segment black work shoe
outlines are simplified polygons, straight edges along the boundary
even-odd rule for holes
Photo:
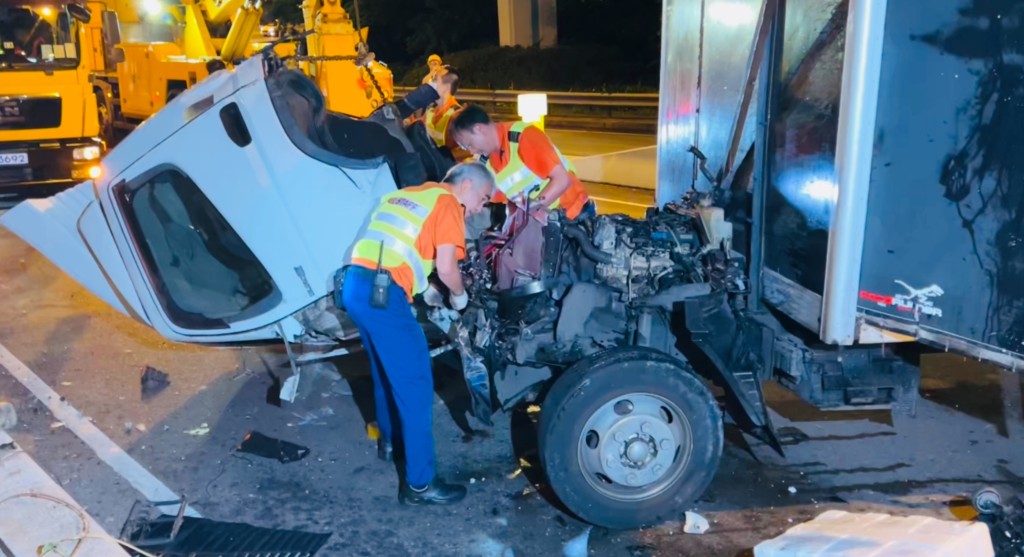
[[[403,481],[400,489],[399,500],[403,505],[444,505],[459,502],[466,496],[467,490],[465,486],[456,484],[449,484],[435,477],[423,491],[416,491]]]
[[[393,462],[393,447],[391,443],[382,439],[378,439],[377,446],[377,458],[385,462]]]

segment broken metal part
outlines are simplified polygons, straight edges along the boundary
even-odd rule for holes
[[[148,400],[154,397],[165,389],[170,383],[169,377],[167,373],[158,370],[147,365],[141,377],[141,395],[143,400]]]
[[[289,442],[276,439],[255,431],[250,431],[244,437],[237,451],[263,457],[276,459],[282,463],[298,461],[308,456],[310,450],[306,447]]]

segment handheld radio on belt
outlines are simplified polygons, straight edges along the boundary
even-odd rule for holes
[[[389,273],[382,268],[382,260],[385,242],[381,241],[379,254],[376,271],[374,276],[370,302],[371,307],[382,309],[388,308],[388,295],[391,282],[391,277]]]

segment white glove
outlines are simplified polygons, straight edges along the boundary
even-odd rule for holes
[[[431,283],[423,293],[423,300],[428,306],[437,307],[444,307],[444,300],[442,295]]]
[[[450,294],[449,301],[452,308],[458,311],[460,311],[466,308],[469,300],[468,293],[464,290],[462,294],[458,295]]]

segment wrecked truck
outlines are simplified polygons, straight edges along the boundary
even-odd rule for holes
[[[414,185],[438,172],[418,130],[404,130],[389,107],[363,121],[328,112],[313,82],[269,52],[214,74],[181,94],[114,148],[103,162],[103,175],[50,198],[20,203],[0,221],[108,304],[176,342],[213,343],[283,340],[298,382],[302,367],[351,349],[357,331],[333,302],[334,277],[379,197],[397,188]],[[424,314],[451,334],[434,352],[459,348],[475,415],[487,423],[494,412],[527,401],[542,402],[541,460],[559,496],[573,512],[593,523],[625,528],[669,519],[706,489],[716,470],[723,446],[722,416],[715,398],[677,346],[678,305],[689,300],[731,308],[747,289],[742,262],[730,253],[731,226],[722,220],[722,209],[706,205],[698,195],[672,204],[642,220],[615,214],[573,224],[555,212],[543,228],[543,249],[521,269],[496,264],[512,245],[499,223],[470,245],[464,267],[472,303],[461,315],[436,308]]]
[[[1015,368],[1021,361],[1019,184],[1015,155],[1022,133],[1013,104],[1021,76],[1015,56],[1003,56],[1024,20],[1017,5],[944,0],[924,14],[911,3],[864,0],[814,2],[665,0],[659,125],[657,207],[642,220],[614,214],[570,223],[553,214],[541,231],[543,248],[522,268],[504,265],[510,242],[508,223],[495,222],[469,247],[464,269],[473,302],[462,314],[421,309],[449,335],[440,350],[457,348],[478,419],[528,400],[540,404],[539,456],[554,492],[573,513],[594,524],[626,529],[678,517],[710,484],[723,448],[723,415],[781,452],[762,391],[764,381],[775,380],[822,408],[887,408],[913,414],[919,373],[897,348],[922,343]],[[206,343],[283,339],[294,368],[346,351],[355,331],[331,301],[334,274],[379,196],[437,171],[431,154],[382,110],[363,122],[326,112],[317,88],[267,53],[212,75],[174,100],[108,155],[102,177],[46,200],[22,202],[0,220],[95,294],[174,341]]]

